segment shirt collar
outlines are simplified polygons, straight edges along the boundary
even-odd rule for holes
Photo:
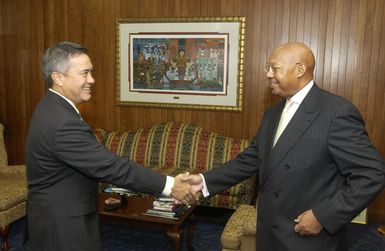
[[[56,91],[51,88],[49,88],[49,92],[50,91],[60,96],[68,102],[75,110],[79,115],[80,113],[79,111],[72,101]]]
[[[289,99],[291,101],[299,105],[300,104],[301,104],[303,100],[309,92],[312,87],[313,87],[314,83],[314,81],[312,80],[299,91],[293,96]]]

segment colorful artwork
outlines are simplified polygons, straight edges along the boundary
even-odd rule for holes
[[[117,72],[117,103],[121,105],[127,105],[157,107],[236,111],[242,111],[242,104],[245,44],[246,17],[201,17],[197,18],[175,18],[169,19],[157,18],[121,19],[117,20],[117,42],[116,46]]]
[[[199,92],[199,94],[217,95],[226,94],[226,84],[225,68],[227,65],[227,35],[214,35],[201,37],[203,35],[188,35],[178,34],[178,38],[173,35],[156,34],[146,35],[136,35],[132,34],[130,39],[132,55],[131,60],[130,67],[132,71],[131,91],[152,92],[184,93]]]

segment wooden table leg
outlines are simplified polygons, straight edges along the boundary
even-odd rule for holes
[[[171,230],[167,232],[167,234],[171,239],[172,240],[174,245],[174,249],[175,251],[179,251],[181,247],[181,242],[183,235],[183,229],[181,228],[172,228]]]
[[[2,242],[1,249],[3,251],[8,251],[9,249],[8,235],[9,233],[9,226],[4,226],[6,227],[1,227],[0,230],[0,234],[3,239],[3,244]]]

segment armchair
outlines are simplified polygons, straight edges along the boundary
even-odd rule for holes
[[[233,214],[228,221],[222,233],[221,237],[221,241],[222,251],[243,251],[256,250],[256,223],[257,211],[255,207],[251,205],[240,205]]]
[[[0,188],[0,235],[3,240],[1,247],[1,251],[6,251],[9,249],[8,236],[10,224],[15,221],[25,216],[26,212],[26,193],[27,195],[26,176],[25,165],[19,165],[9,166],[3,135],[4,129],[3,125],[0,122]]]

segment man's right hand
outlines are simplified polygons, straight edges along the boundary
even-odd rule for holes
[[[182,203],[188,205],[195,203],[196,199],[196,195],[197,191],[191,187],[189,183],[186,179],[189,175],[188,171],[187,173],[177,175],[174,179],[174,185],[171,192],[171,196],[177,201]]]
[[[183,184],[181,185],[185,188],[181,190],[175,188],[179,186],[177,185],[172,189],[172,193],[171,195],[176,199],[176,203],[178,204],[182,203],[187,205],[190,204],[195,203],[199,196],[198,192],[202,190],[203,186],[203,180],[201,176],[199,175],[191,175],[190,176],[188,172],[186,173],[177,175],[175,178],[175,182],[178,184]]]
[[[191,188],[197,192],[202,190],[203,186],[203,180],[201,176],[202,175],[196,174],[192,175],[189,175],[184,177],[183,179],[188,182],[191,186]]]

